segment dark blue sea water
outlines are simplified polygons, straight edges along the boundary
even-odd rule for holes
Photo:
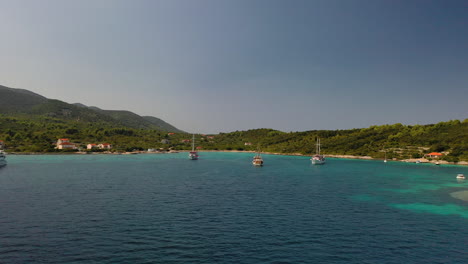
[[[468,202],[453,198],[450,194],[457,191],[468,190],[468,183],[455,180],[457,172],[468,175],[468,167],[441,166],[374,161],[331,159],[323,166],[312,166],[307,157],[297,157],[264,155],[265,166],[260,168],[251,166],[252,153],[202,153],[199,161],[188,160],[187,153],[174,154],[119,155],[8,156],[8,165],[0,170],[0,263],[286,263],[468,263]]]

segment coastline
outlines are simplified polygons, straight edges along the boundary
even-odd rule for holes
[[[455,165],[468,166],[468,161],[461,161],[457,163],[440,160],[434,160],[430,161],[421,157],[420,159],[388,160],[394,162],[416,163],[417,160],[422,161],[419,163],[430,163],[434,164],[438,161],[440,165]],[[344,159],[351,159],[374,160],[383,160],[378,158],[373,158],[369,156],[344,155],[332,155],[334,154],[327,155],[323,155],[326,157]],[[312,156],[299,153],[290,153],[268,152],[261,152],[261,154],[275,155],[290,156]],[[228,150],[205,150],[199,152],[236,152],[243,153],[241,152],[250,153],[257,153],[254,151],[250,151]],[[184,150],[179,152],[185,152]]]
[[[138,151],[136,152],[122,152],[124,153],[116,152],[10,152],[6,154],[10,155],[121,155],[144,154],[173,154],[183,152],[190,152],[190,150],[177,150],[179,151],[157,152]],[[415,159],[393,160],[388,161],[394,162],[417,163],[417,161],[421,161],[418,163],[429,163],[436,164],[437,162],[441,165],[447,165],[468,166],[468,161],[461,161],[456,163],[443,160],[428,160],[424,158]],[[328,155],[323,155],[326,157],[344,159],[350,159],[373,160],[383,160],[378,158],[373,158],[369,156],[343,155],[335,155],[332,154]],[[294,156],[311,156],[299,153],[290,153],[268,152],[260,152],[263,154],[271,155]],[[202,150],[201,152],[221,152],[244,153],[256,153],[256,151],[226,150]]]

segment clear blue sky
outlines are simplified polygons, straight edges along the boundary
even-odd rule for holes
[[[70,0],[42,1],[0,0],[0,85],[27,89],[46,96],[71,103],[78,102],[106,109],[126,109],[138,114],[156,116],[186,131],[212,133],[259,128],[272,128],[284,131],[300,131],[316,129],[345,129],[392,123],[421,124],[468,118],[468,1],[352,0],[295,1],[255,0],[126,0]]]

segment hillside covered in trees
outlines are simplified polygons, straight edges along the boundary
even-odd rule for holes
[[[216,141],[207,145],[221,149],[243,149],[254,150],[259,146],[262,151],[273,152],[311,154],[315,152],[315,141],[318,136],[321,140],[321,149],[323,154],[369,156],[376,158],[384,158],[386,152],[388,158],[406,159],[411,158],[419,158],[430,151],[443,152],[447,154],[444,158],[449,161],[468,160],[468,118],[463,121],[455,120],[428,125],[416,125],[412,126],[399,124],[376,126],[360,129],[338,130],[317,130],[301,132],[293,132],[287,133],[270,129],[260,129],[245,131],[238,131],[219,135]],[[252,146],[244,146],[245,142],[251,142]]]
[[[74,122],[94,122],[106,127],[125,127],[137,129],[148,129],[165,131],[170,132],[183,132],[170,124],[156,117],[148,116],[141,116],[129,111],[123,110],[104,110],[97,107],[89,106],[80,103],[70,104],[59,100],[49,99],[43,96],[27,90],[6,87],[0,85],[0,114],[8,117],[24,119],[29,119],[37,121],[52,120],[59,122],[73,123]]]
[[[383,158],[386,152],[388,158],[404,159],[409,158],[418,158],[431,151],[444,152],[446,161],[468,161],[468,118],[463,121],[455,120],[427,125],[416,125],[412,126],[399,124],[376,126],[372,126],[368,128],[343,130],[317,130],[301,132],[283,132],[271,129],[258,129],[211,135],[196,135],[197,146],[205,150],[241,150],[252,151],[258,148],[266,152],[312,154],[315,150],[316,137],[320,137],[322,145],[322,153],[330,155],[347,155],[370,156],[374,158]],[[157,148],[187,150],[191,147],[190,143],[191,135],[184,133],[169,133],[165,131],[143,128],[137,129],[107,122],[88,122],[77,120],[65,120],[53,117],[37,116],[39,117],[21,116],[13,117],[5,115],[0,115],[0,140],[4,141],[8,152],[56,152],[54,144],[58,138],[65,137],[84,148],[86,144],[107,142],[113,145],[113,151],[145,150],[151,148]],[[168,140],[169,144],[161,143],[164,139]]]

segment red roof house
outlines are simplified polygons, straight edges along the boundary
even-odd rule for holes
[[[102,143],[97,146],[101,149],[111,149],[112,147],[112,145],[108,143]]]
[[[61,142],[63,143],[59,143],[57,146],[58,149],[77,149],[76,145],[72,143],[68,142]]]
[[[431,158],[439,158],[443,156],[443,154],[441,153],[436,152],[432,152],[427,154],[424,156]]]
[[[61,149],[62,149],[64,148],[60,146],[64,143],[70,143],[69,139],[67,138],[61,138],[57,140],[56,144],[56,148]]]
[[[88,144],[87,147],[87,149],[91,149],[99,147],[96,145],[98,144]]]

